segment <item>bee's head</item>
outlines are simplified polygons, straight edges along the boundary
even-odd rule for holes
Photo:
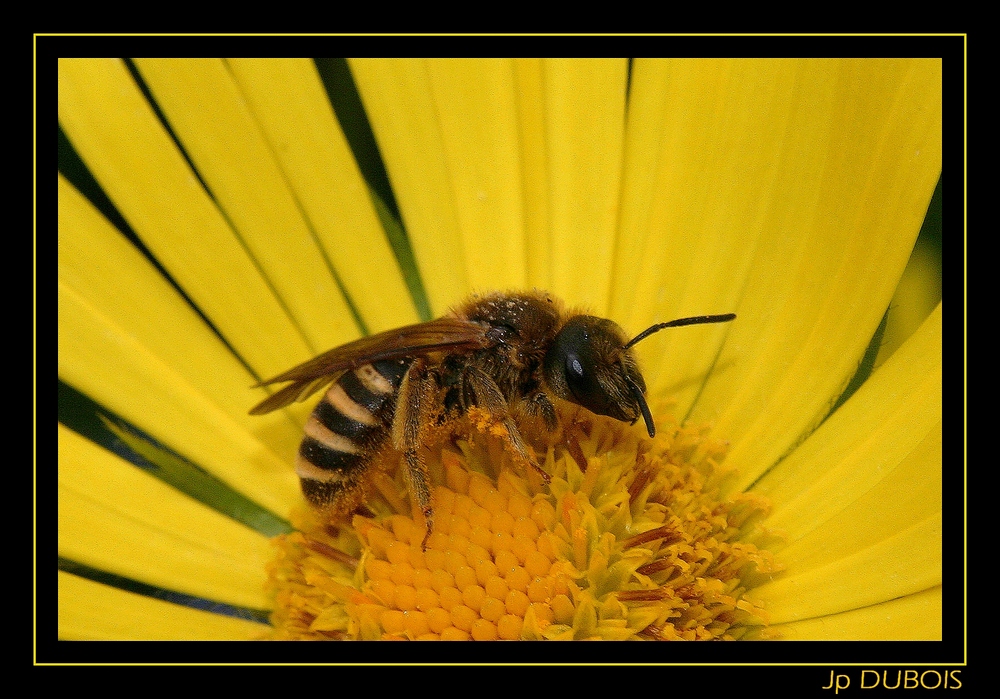
[[[549,386],[558,397],[582,406],[595,413],[631,423],[636,422],[642,415],[651,438],[656,432],[644,395],[645,384],[627,337],[622,329],[612,321],[594,316],[578,315],[569,320],[556,336],[545,357],[544,373]]]
[[[650,437],[655,436],[655,426],[644,396],[645,384],[631,348],[637,343],[652,334],[666,328],[690,325],[731,322],[736,316],[732,313],[687,317],[655,324],[630,340],[619,326],[610,320],[592,316],[578,315],[569,320],[556,336],[545,357],[544,369],[546,381],[557,396],[582,406],[596,413],[632,423],[642,416]]]

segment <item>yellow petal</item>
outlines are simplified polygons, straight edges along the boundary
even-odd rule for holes
[[[758,245],[770,242],[764,220],[769,210],[786,205],[776,183],[789,157],[783,150],[792,114],[801,109],[795,87],[796,74],[806,67],[788,60],[683,60],[637,59],[632,72],[623,177],[622,208],[615,259],[612,316],[635,334],[653,323],[688,316],[740,311],[739,324],[749,322],[739,305]],[[663,332],[638,345],[651,393],[665,392],[677,401],[683,417],[697,394],[730,327],[704,326]]]
[[[874,365],[879,366],[900,347],[903,342],[920,326],[942,298],[941,251],[933,242],[922,235],[918,240],[891,302],[885,329]],[[936,196],[941,197],[939,185]]]
[[[249,390],[253,378],[132,245],[128,244],[70,185],[59,179],[59,376],[65,381],[179,453],[207,469],[260,504],[282,515],[300,498],[296,480],[288,465],[289,457],[280,458],[264,440],[291,455],[301,435],[297,427],[282,414],[254,419],[245,412],[264,392]],[[125,277],[118,275],[117,270],[129,270]]]
[[[770,467],[815,428],[850,379],[889,302],[911,250],[939,174],[941,163],[941,62],[937,60],[881,61],[805,61],[786,91],[784,117],[771,125],[784,131],[766,209],[758,218],[747,248],[727,247],[723,261],[743,277],[743,298],[735,310],[740,316],[727,327],[727,340],[690,417],[715,423],[717,431],[733,442],[726,462],[751,478]]]
[[[59,123],[109,198],[153,254],[242,357],[263,377],[274,375],[311,356],[312,352],[232,228],[198,181],[121,61],[108,59],[66,59],[59,62]]]
[[[782,530],[792,544],[857,502],[883,490],[885,505],[911,512],[915,521],[941,509],[941,437],[942,399],[941,310],[940,304],[917,333],[804,443],[753,486],[753,491],[770,499],[775,509],[766,526]]]
[[[774,625],[768,628],[784,640],[940,640],[942,636],[942,588],[938,586],[930,589],[881,603],[832,615],[795,622]]]
[[[527,258],[526,271],[528,287],[546,289],[551,288],[552,256],[549,211],[549,193],[546,152],[544,94],[544,69],[542,59],[515,59],[514,66],[516,86],[524,201],[523,215]]]
[[[482,61],[353,60],[350,64],[385,160],[435,313],[472,291],[523,286],[526,282],[546,284],[554,293],[602,312],[606,308],[617,211],[627,62],[580,60],[537,64]],[[525,250],[530,254],[530,265],[524,263]]]
[[[819,567],[802,570],[796,568],[796,560],[786,561],[790,569],[776,581],[754,589],[752,598],[762,603],[772,622],[777,624],[827,615],[864,607],[914,593],[941,584],[941,516],[940,512],[892,536]]]
[[[544,61],[544,99],[551,224],[551,291],[573,304],[582,304],[598,315],[606,315],[609,303],[615,232],[618,221],[626,103],[627,61],[623,59],[567,59]]]
[[[768,473],[753,490],[773,501],[775,512],[764,524],[769,530],[784,532],[788,545],[772,547],[788,571],[755,590],[755,597],[764,602],[774,622],[830,614],[882,602],[940,584],[942,572],[941,545],[941,312],[940,305],[916,334],[793,454]]]
[[[118,589],[59,571],[58,580],[58,637],[63,640],[248,640],[261,637],[269,628],[265,625],[186,607]]]
[[[271,604],[264,592],[265,566],[271,554],[269,539],[192,500],[152,476],[60,425],[58,438],[59,456],[59,555],[78,563],[162,588],[215,601],[263,610]]]
[[[441,132],[445,158],[464,246],[469,283],[474,290],[521,289],[526,283],[525,242],[518,119],[513,63],[509,60],[484,59],[426,60],[427,72]]]
[[[305,59],[228,59],[226,63],[261,127],[302,212],[369,331],[376,332],[417,322],[417,315],[394,256],[374,210],[370,196],[312,61]]]
[[[360,332],[279,166],[230,73],[219,59],[136,59],[136,63],[153,96],[213,196],[227,216],[316,353],[355,338]]]
[[[111,322],[149,348],[193,385],[198,387],[232,418],[238,420],[249,430],[259,430],[264,423],[273,437],[283,422],[290,433],[299,429],[280,415],[276,419],[248,417],[247,411],[254,401],[267,396],[263,390],[252,391],[248,388],[256,380],[153,266],[70,184],[60,175],[58,204],[60,241],[58,252],[59,279]],[[72,352],[72,345],[83,342],[85,337],[64,337],[63,351]],[[123,278],[121,270],[129,270]]]
[[[440,315],[446,308],[462,299],[470,290],[466,252],[444,149],[443,137],[436,113],[427,67],[422,59],[359,59],[348,62],[385,164],[408,235],[411,241],[433,316]]]

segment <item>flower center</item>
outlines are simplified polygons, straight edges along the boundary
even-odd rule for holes
[[[299,531],[277,539],[279,554],[269,573],[275,593],[274,638],[315,639],[733,639],[763,636],[767,621],[763,610],[746,596],[746,580],[778,569],[770,553],[747,542],[766,513],[767,503],[744,494],[723,501],[718,495],[725,445],[705,439],[703,429],[661,424],[654,439],[620,422],[569,408],[560,415],[562,428],[554,435],[539,430],[533,445],[552,481],[546,483],[536,469],[519,466],[506,448],[502,429],[479,410],[442,428],[424,453],[433,485],[434,530],[422,548],[425,527],[419,512],[414,522],[402,478],[376,473],[364,516],[357,514],[348,522],[334,522],[315,512],[301,513],[296,522]]]

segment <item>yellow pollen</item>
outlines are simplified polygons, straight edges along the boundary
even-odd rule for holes
[[[765,612],[747,594],[751,581],[779,569],[769,553],[749,542],[762,531],[767,502],[744,495],[721,501],[717,494],[725,445],[706,439],[704,430],[659,424],[657,437],[650,441],[640,429],[571,409],[560,415],[562,428],[554,434],[524,435],[552,479],[550,484],[516,462],[504,445],[505,432],[480,411],[449,424],[425,453],[432,485],[433,531],[422,548],[425,527],[421,513],[409,505],[402,476],[387,470],[366,501],[366,514],[332,521],[311,510],[295,514],[297,532],[277,539],[278,555],[269,572],[275,599],[272,639],[494,640],[541,639],[727,639],[767,637]],[[390,483],[397,491],[384,494]]]

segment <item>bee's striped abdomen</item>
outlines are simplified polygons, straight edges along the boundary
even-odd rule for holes
[[[311,503],[318,506],[336,505],[337,499],[352,492],[373,456],[388,440],[395,409],[396,394],[411,360],[388,360],[366,365],[345,373],[331,386],[315,408],[307,423],[296,463],[296,467],[304,494]]]

